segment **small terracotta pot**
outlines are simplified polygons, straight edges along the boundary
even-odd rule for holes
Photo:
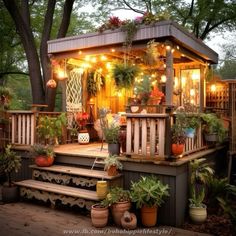
[[[129,222],[125,221],[124,214],[121,219],[121,224],[124,229],[130,230],[134,230],[137,226],[137,218],[135,214],[134,213],[130,213],[131,219]]]
[[[129,211],[129,210],[131,207],[131,202],[129,201],[125,201],[123,202],[119,202],[111,205],[111,210],[113,218],[114,221],[117,226],[121,226],[121,219],[124,214],[125,211]]]
[[[152,227],[156,225],[157,219],[157,206],[150,207],[144,206],[142,206],[141,211],[141,219],[143,226],[150,227]]]
[[[52,165],[54,161],[54,157],[52,156],[36,156],[35,159],[35,164],[40,167],[48,167]]]
[[[172,151],[173,155],[177,155],[175,156],[180,155],[183,153],[184,149],[184,144],[172,144]]]
[[[118,173],[116,166],[113,165],[111,166],[107,169],[108,176],[116,176]]]
[[[92,205],[91,212],[91,217],[92,225],[98,228],[101,228],[106,226],[108,221],[109,212],[108,207],[102,207],[98,205],[100,204],[94,204],[96,205]]]

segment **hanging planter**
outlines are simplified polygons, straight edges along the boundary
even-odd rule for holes
[[[96,192],[99,199],[104,199],[106,197],[108,190],[107,181],[97,181],[96,188]]]

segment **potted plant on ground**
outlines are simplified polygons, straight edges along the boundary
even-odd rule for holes
[[[0,156],[0,162],[1,170],[2,168],[5,172],[7,176],[7,181],[6,186],[4,183],[2,190],[2,196],[3,202],[13,202],[18,200],[18,187],[13,184],[12,181],[12,175],[13,171],[17,173],[21,166],[21,159],[15,152],[11,150],[11,146],[9,144],[5,149],[4,153]]]
[[[190,162],[190,174],[191,172],[190,181],[190,196],[189,200],[190,202],[189,209],[189,213],[191,220],[195,223],[202,223],[206,220],[207,216],[207,208],[205,204],[203,203],[205,196],[205,187],[206,181],[208,176],[213,174],[213,169],[206,163],[205,162],[206,159],[202,158],[200,159],[196,159]]]
[[[54,152],[52,146],[37,144],[33,146],[32,147],[32,153],[35,157],[35,163],[37,166],[44,167],[48,167],[52,165],[54,161]]]
[[[98,228],[102,228],[106,226],[108,222],[109,210],[108,206],[109,206],[107,202],[103,201],[102,202],[92,205],[91,210],[91,217],[92,225]]]
[[[169,196],[168,189],[169,189],[168,185],[163,184],[157,177],[153,176],[141,176],[140,180],[136,182],[132,182],[131,187],[131,196],[132,202],[136,202],[136,208],[141,208],[141,220],[143,225],[149,227],[155,226],[155,225],[157,221],[157,208],[161,206],[164,202],[165,197]]]
[[[90,139],[90,137],[88,131],[86,127],[86,125],[88,121],[89,117],[88,113],[84,112],[79,112],[77,113],[75,118],[78,126],[78,140],[79,144],[88,144]]]
[[[117,226],[120,226],[121,224],[121,219],[125,212],[125,211],[129,211],[129,210],[131,206],[130,192],[127,190],[122,189],[124,188],[118,187],[111,187],[111,188],[105,199],[102,202],[103,204],[108,205],[110,206],[113,218],[114,221]]]
[[[205,140],[209,142],[221,142],[225,139],[226,135],[226,130],[224,127],[222,120],[217,117],[216,114],[210,113],[204,113],[200,115],[204,123],[203,127]]]
[[[118,174],[118,170],[122,170],[123,166],[121,162],[119,161],[118,156],[114,155],[109,155],[109,156],[105,158],[104,162],[105,162],[104,170],[106,170],[109,176],[116,176]]]

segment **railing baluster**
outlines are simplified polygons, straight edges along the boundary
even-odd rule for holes
[[[135,119],[134,122],[134,154],[139,154],[140,142],[140,126],[139,119]]]

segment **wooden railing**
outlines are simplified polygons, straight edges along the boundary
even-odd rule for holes
[[[137,155],[141,156],[145,158],[150,157],[155,157],[157,156],[164,157],[165,153],[165,122],[168,115],[166,114],[162,114],[150,113],[146,114],[136,113],[138,114],[132,113],[126,114],[127,120],[126,146],[126,155]]]
[[[62,113],[56,112],[49,112],[29,111],[21,111],[18,110],[14,111],[7,111],[10,115],[10,125],[11,135],[10,139],[12,144],[19,145],[33,145],[40,139],[37,135],[36,129],[38,122],[39,117],[47,115],[48,116],[52,116],[54,117],[59,115]]]

